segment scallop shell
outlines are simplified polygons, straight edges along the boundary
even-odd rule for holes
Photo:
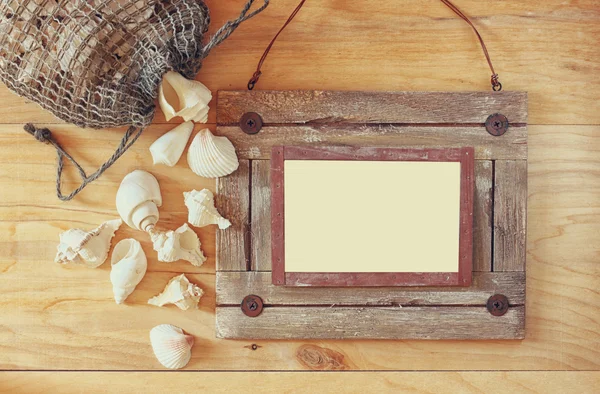
[[[162,206],[162,199],[158,182],[152,174],[141,170],[135,170],[124,177],[117,192],[116,199],[116,207],[121,217],[130,227],[141,230],[146,231],[157,223],[159,216],[158,207]]]
[[[212,134],[209,129],[202,129],[194,138],[188,151],[187,158],[188,164],[192,171],[200,176],[208,178],[216,178],[228,175],[235,171],[239,167],[239,162],[233,144],[224,136],[217,137]]]
[[[201,249],[201,243],[196,233],[186,223],[174,231],[163,232],[152,229],[149,230],[154,250],[158,252],[158,259],[162,262],[173,262],[179,260],[184,260],[188,261],[195,266],[201,266],[206,259]]]
[[[191,349],[194,343],[194,337],[190,335],[186,335],[181,328],[167,324],[161,324],[150,330],[150,340],[155,356],[162,365],[170,369],[180,369],[187,365],[191,357]]]
[[[185,204],[188,209],[188,222],[196,227],[202,227],[213,224],[217,224],[220,229],[225,229],[231,226],[231,222],[221,216],[215,207],[214,202],[214,196],[212,192],[206,188],[200,191],[194,190],[183,193]]]
[[[197,308],[198,303],[204,292],[200,287],[192,283],[191,284],[184,274],[175,277],[170,280],[162,293],[152,298],[147,303],[161,307],[167,304],[174,304],[179,308],[183,310],[187,310],[193,307]]]
[[[55,262],[60,263],[70,263],[81,264],[91,268],[95,268],[101,265],[107,258],[113,236],[122,223],[121,219],[114,219],[103,223],[95,229],[88,232],[78,229],[70,229],[60,234],[60,242],[57,248],[57,254],[55,258]]]
[[[176,165],[182,155],[188,140],[193,130],[194,126],[192,122],[186,122],[179,125],[156,140],[149,148],[153,159],[153,164],[163,164],[172,167]]]
[[[199,123],[206,123],[208,118],[209,103],[212,98],[211,92],[205,85],[198,81],[188,79],[178,73],[173,71],[169,71],[163,75],[162,83],[159,88],[159,104],[164,114],[167,121],[175,117],[180,116],[186,121],[192,120]]]
[[[110,278],[113,288],[114,297],[117,304],[123,303],[128,296],[132,293],[145,275],[147,267],[147,260],[139,242],[134,239],[124,239],[115,245],[111,258],[111,268]]]

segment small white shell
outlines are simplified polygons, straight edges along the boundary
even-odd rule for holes
[[[116,199],[116,204],[117,210],[121,217],[130,227],[145,231],[150,227],[156,224],[159,218],[158,207],[162,206],[162,199],[158,182],[153,175],[145,171],[139,170],[135,170],[124,177],[117,192]]]
[[[183,193],[185,204],[188,209],[188,222],[196,227],[202,227],[213,224],[217,224],[220,229],[227,229],[231,224],[231,222],[221,216],[215,207],[214,202],[214,196],[212,192],[206,188],[200,191],[194,190]]]
[[[92,231],[86,232],[80,229],[70,229],[60,234],[60,242],[57,248],[57,254],[55,258],[55,262],[64,264],[69,262],[77,264],[82,264],[91,268],[95,268],[101,265],[107,258],[113,236],[122,223],[121,219],[114,219],[103,223],[98,227]]]
[[[159,88],[159,104],[164,114],[167,121],[177,116],[181,117],[186,121],[192,120],[199,123],[206,123],[208,118],[209,103],[212,98],[212,95],[209,89],[199,81],[189,80],[178,73],[173,71],[169,71],[163,75],[162,83]]]
[[[181,259],[188,261],[195,266],[201,266],[206,259],[201,249],[201,243],[196,233],[185,223],[181,227],[174,231],[171,230],[166,232],[157,231],[152,228],[149,231],[153,245],[154,250],[158,252],[158,259],[162,262],[173,262]]]
[[[191,357],[191,349],[194,343],[194,337],[190,335],[186,335],[181,328],[167,324],[163,324],[155,327],[150,331],[150,340],[155,356],[162,365],[170,369],[179,369],[187,365]]]
[[[233,144],[224,136],[217,137],[212,134],[209,129],[202,129],[194,138],[188,150],[187,158],[188,164],[192,171],[200,176],[208,178],[216,178],[228,175],[235,171],[239,167],[239,162]]]
[[[197,308],[198,303],[204,292],[200,287],[192,283],[191,284],[184,274],[175,277],[170,280],[162,293],[152,298],[147,303],[161,307],[167,304],[174,304],[179,308],[183,310],[187,310],[193,307]]]
[[[134,239],[124,239],[115,245],[111,259],[111,268],[110,278],[113,288],[114,297],[117,304],[121,304],[134,290],[146,273],[147,265],[147,260],[139,242]]]
[[[163,164],[172,167],[176,165],[182,155],[188,140],[193,130],[194,126],[192,122],[186,122],[177,126],[157,139],[149,148],[153,159],[153,164]]]

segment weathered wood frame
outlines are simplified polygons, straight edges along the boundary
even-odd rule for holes
[[[272,283],[276,285],[299,286],[470,286],[472,277],[472,250],[474,159],[474,151],[472,147],[454,148],[373,148],[276,146],[272,148],[271,163],[271,239],[272,261]],[[284,168],[284,160],[351,160],[374,161],[423,161],[460,162],[460,226],[459,231],[458,272],[383,272],[373,273],[359,272],[345,273],[285,272],[285,226],[284,187],[285,183]]]
[[[280,339],[303,338],[456,339],[517,339],[525,336],[525,271],[527,172],[527,95],[523,92],[337,92],[312,91],[221,91],[217,101],[217,134],[226,136],[235,144],[241,167],[233,174],[218,181],[217,207],[234,225],[217,235],[216,311],[216,335],[222,338]],[[475,185],[473,219],[473,283],[467,287],[354,287],[350,288],[274,286],[271,282],[270,151],[276,145],[375,147],[474,147]],[[490,114],[503,113],[510,122],[509,130],[498,138],[487,133],[484,123]],[[266,306],[258,317],[251,318],[241,313],[240,302],[249,294],[260,296]],[[239,125],[241,116],[248,112],[257,112],[264,122],[259,134],[251,135],[242,132]],[[501,316],[492,316],[486,308],[486,302],[493,294],[504,294],[509,302],[508,312]]]

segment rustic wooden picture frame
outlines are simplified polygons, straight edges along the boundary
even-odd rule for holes
[[[240,162],[239,170],[229,176],[218,180],[216,203],[220,212],[233,222],[229,229],[217,232],[216,291],[216,336],[222,338],[270,339],[325,338],[430,339],[517,339],[525,337],[525,317],[527,182],[527,94],[523,92],[391,92],[291,91],[219,91],[217,99],[217,134],[227,136],[235,146]],[[270,157],[272,148],[279,145],[369,147],[474,147],[475,181],[473,220],[473,276],[471,285],[467,287],[307,287],[274,286],[271,280],[271,230]],[[508,121],[490,132],[487,127],[497,127],[494,114],[503,114]]]
[[[273,285],[299,286],[470,286],[472,277],[472,241],[474,162],[474,151],[473,147],[451,148],[380,148],[276,146],[272,148],[271,163],[271,225],[272,271],[272,281]],[[285,186],[284,164],[285,160],[403,161],[460,162],[460,199],[458,272],[359,272],[345,273],[285,272],[285,218],[284,195]]]

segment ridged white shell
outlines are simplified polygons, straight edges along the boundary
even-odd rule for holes
[[[130,227],[145,231],[150,227],[156,224],[159,218],[158,207],[162,206],[162,199],[158,182],[153,175],[145,171],[139,170],[135,170],[124,177],[117,192],[116,199],[116,208],[121,217]]]
[[[199,123],[206,123],[208,118],[209,103],[213,96],[210,91],[203,83],[193,80],[189,80],[178,73],[173,71],[169,71],[163,75],[162,83],[159,88],[159,104],[164,114],[167,121],[177,116],[181,117],[186,121],[192,120]]]
[[[198,303],[204,292],[200,287],[192,283],[191,284],[184,274],[175,277],[170,280],[162,293],[152,298],[147,303],[161,307],[167,304],[174,304],[179,308],[183,310],[187,310],[193,307],[197,308]]]
[[[147,258],[138,241],[134,239],[124,239],[115,245],[111,258],[111,267],[110,279],[113,286],[114,297],[117,304],[123,303],[128,296],[132,293],[145,275],[147,267]]]
[[[121,219],[114,219],[103,223],[95,229],[88,232],[78,229],[70,229],[60,234],[60,242],[57,248],[57,254],[55,258],[55,262],[64,264],[69,262],[77,264],[81,264],[91,268],[95,268],[101,265],[107,258],[113,236],[122,223]]]
[[[181,259],[188,261],[195,266],[201,266],[206,259],[201,249],[201,243],[196,233],[186,223],[173,232],[172,230],[165,232],[157,231],[153,229],[149,230],[153,245],[154,250],[158,252],[158,259],[162,262],[173,262]]]
[[[217,224],[220,229],[227,229],[231,224],[231,222],[221,216],[215,207],[214,202],[214,196],[212,192],[206,188],[200,191],[194,190],[183,193],[185,204],[188,209],[188,222],[196,227],[202,227],[213,224]]]
[[[187,365],[191,357],[191,349],[194,343],[193,336],[185,334],[182,329],[172,325],[166,324],[155,326],[150,332],[150,339],[153,351],[156,357],[161,364],[167,368],[172,369],[179,369]]]
[[[153,164],[163,164],[172,167],[176,165],[182,155],[188,140],[193,130],[194,126],[192,122],[186,122],[177,126],[157,139],[149,148],[153,159]]]
[[[192,171],[200,176],[208,178],[216,178],[228,175],[235,171],[239,167],[239,162],[233,144],[224,136],[217,137],[212,134],[209,129],[202,129],[194,138],[188,150],[187,158],[188,164]]]

